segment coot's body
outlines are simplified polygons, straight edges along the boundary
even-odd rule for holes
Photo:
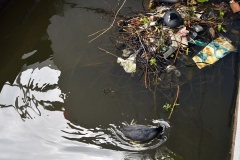
[[[147,126],[143,125],[139,125],[135,124],[136,125],[129,125],[122,128],[121,130],[125,137],[126,137],[134,141],[139,141],[144,142],[149,141],[154,139],[160,134],[163,132],[163,127],[161,126],[157,127],[159,128],[154,128]]]

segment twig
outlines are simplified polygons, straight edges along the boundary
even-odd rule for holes
[[[137,34],[139,38],[139,40],[144,50],[145,60],[146,58],[146,62],[148,65],[148,59],[147,55],[146,50],[141,40],[141,38],[138,32]],[[144,79],[145,87],[148,88],[147,82],[148,68],[146,64],[145,73],[145,78]]]
[[[211,26],[211,23],[214,27],[214,30],[217,26],[217,24],[213,22],[209,21],[201,21],[198,23],[205,24],[210,24]]]
[[[109,64],[113,62],[111,61],[103,61],[99,62],[89,63],[81,66],[86,67],[88,67],[95,66],[103,64]]]
[[[77,65],[79,61],[82,57],[84,54],[82,53],[79,57],[75,64],[74,65],[74,66],[71,73],[69,80],[71,81],[72,76],[76,66]]]
[[[172,65],[175,65],[177,57],[178,56],[180,47],[179,46],[177,51],[173,62]]]
[[[114,54],[103,49],[99,47],[98,46],[99,49],[105,52],[118,58],[118,56]]]
[[[126,1],[127,0],[124,0],[124,1],[116,13],[113,21],[111,25],[104,31],[97,36],[88,42],[90,43],[98,38],[112,28],[115,22],[117,16],[120,11],[124,5]]]
[[[87,36],[90,37],[100,32],[105,30],[106,29],[101,29],[103,30],[100,30],[90,35]]]
[[[179,89],[180,91],[179,86],[178,84],[177,86],[177,92],[175,100],[172,106],[170,114],[168,118],[169,119],[170,119],[174,109],[177,104],[176,104],[179,94]]]

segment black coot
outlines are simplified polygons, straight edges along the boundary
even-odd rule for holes
[[[125,137],[126,137],[134,141],[138,141],[143,142],[149,141],[154,139],[159,135],[163,133],[164,129],[162,126],[156,127],[158,128],[153,128],[148,126],[135,124],[133,125],[129,125],[122,128],[121,130]]]
[[[163,17],[164,21],[164,22],[168,27],[173,28],[180,27],[178,26],[183,25],[184,21],[180,14],[175,10],[173,9],[169,9],[164,15]]]

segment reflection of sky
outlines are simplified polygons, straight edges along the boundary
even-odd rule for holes
[[[113,150],[104,149],[99,146],[72,140],[67,139],[63,137],[77,138],[78,137],[85,136],[76,134],[79,130],[70,129],[68,124],[71,123],[65,119],[61,111],[57,111],[53,112],[40,108],[40,112],[43,113],[41,116],[37,116],[33,119],[28,119],[24,122],[22,122],[17,113],[12,107],[5,108],[0,109],[0,121],[5,123],[0,125],[0,159],[15,160],[39,160],[47,159],[56,160],[64,159],[77,160],[122,160],[127,157],[131,160],[151,159],[148,154],[141,155],[141,153],[133,152],[129,152]],[[103,135],[103,133],[97,133],[97,129],[93,131],[88,130],[82,127],[77,127],[82,130],[86,137],[94,137],[99,135]],[[166,148],[158,149],[155,156],[160,157],[169,157],[167,153],[172,153]],[[68,133],[62,131],[68,131]]]
[[[15,100],[18,96],[21,100],[24,97],[23,92],[21,87],[29,88],[29,84],[31,84],[33,89],[29,89],[29,93],[30,92],[28,96],[33,97],[33,96],[39,101],[61,102],[63,103],[64,102],[62,98],[60,98],[61,92],[60,88],[56,88],[43,92],[41,91],[44,87],[48,85],[52,85],[57,84],[57,79],[60,74],[60,71],[50,69],[49,67],[44,67],[39,70],[38,68],[34,70],[33,69],[29,69],[23,72],[22,73],[20,77],[20,84],[19,84],[15,81],[13,85],[6,83],[3,88],[0,95],[0,103],[3,105],[7,106],[11,105],[14,106],[15,104]],[[41,90],[39,91],[34,90],[34,88],[40,88]]]
[[[16,77],[15,81],[11,84],[7,81],[0,92],[0,113],[0,121],[5,123],[0,123],[0,144],[0,159],[25,159],[51,159],[80,159],[97,160],[102,159],[106,160],[119,159],[123,159],[127,154],[123,152],[102,149],[98,146],[70,140],[72,138],[91,137],[93,138],[98,137],[99,140],[108,140],[109,137],[102,132],[100,128],[89,130],[79,126],[81,130],[72,128],[69,126],[70,122],[65,119],[62,112],[63,108],[59,109],[56,109],[54,104],[57,102],[63,104],[66,96],[61,90],[58,85],[58,83],[61,72],[53,63],[52,59],[48,59],[40,63],[36,63],[28,66],[23,66],[20,73]],[[26,57],[33,55],[36,52],[30,52]],[[80,132],[76,136],[71,136],[74,132]],[[47,110],[52,107],[52,111]]]
[[[65,99],[65,94],[61,92],[58,83],[61,72],[53,63],[50,59],[45,60],[45,61],[28,66],[23,66],[21,71],[17,76],[13,84],[6,82],[1,91],[0,96],[0,106],[3,107],[0,111],[0,119],[2,123],[0,125],[0,144],[0,159],[39,159],[64,159],[87,159],[91,160],[98,159],[123,159],[124,155],[123,152],[119,152],[101,149],[97,146],[69,140],[62,137],[69,137],[69,133],[62,131],[64,130],[68,131],[69,125],[68,127],[69,122],[64,118],[63,113],[57,110],[52,103],[58,102],[63,104]],[[53,107],[54,112],[45,109],[50,107]],[[94,132],[90,131],[85,133],[87,135]],[[97,131],[93,136],[99,134]]]
[[[103,149],[99,146],[103,144],[127,149],[128,150],[146,150],[146,147],[136,148],[130,144],[124,145],[123,141],[116,140],[116,134],[113,134],[116,126],[112,125],[111,128],[103,129],[100,128],[90,129],[75,125],[65,119],[62,110],[58,111],[52,103],[57,102],[63,104],[66,96],[61,90],[58,85],[59,78],[62,72],[53,64],[52,60],[48,59],[41,63],[37,63],[32,65],[22,67],[22,71],[17,75],[15,81],[11,85],[8,81],[3,87],[0,94],[0,106],[3,107],[0,111],[0,121],[5,123],[0,123],[0,144],[0,159],[39,159],[65,159],[102,160],[123,159],[127,157],[133,159],[141,159],[143,156],[133,152],[128,152]],[[85,138],[92,139],[87,143],[79,142]],[[157,147],[164,141],[161,141],[153,147]],[[48,110],[49,106],[51,106],[53,111]]]
[[[23,119],[25,118],[29,118],[33,116],[31,112],[35,112],[36,114],[40,115],[39,108],[40,106],[46,109],[47,108],[52,107],[54,110],[54,106],[51,104],[54,102],[64,103],[64,99],[65,95],[63,94],[58,86],[59,77],[61,73],[54,64],[50,64],[53,62],[49,60],[29,66],[23,66],[22,70],[17,76],[13,84],[8,83],[8,82],[4,85],[0,94],[0,105],[3,107],[13,106]],[[46,66],[41,64],[49,64]]]
[[[24,160],[41,159],[68,159],[75,160],[73,159],[90,160],[99,160],[103,159],[105,160],[120,159],[124,159],[124,152],[113,151],[109,150],[100,149],[98,146],[86,144],[80,142],[70,141],[61,136],[69,136],[60,131],[68,127],[67,123],[62,114],[64,113],[57,111],[53,112],[46,110],[40,109],[42,116],[36,116],[34,119],[28,120],[24,124],[17,114],[17,113],[12,107],[8,107],[0,110],[0,120],[5,123],[0,125],[1,130],[0,135],[0,159],[15,159],[19,160],[24,159]]]

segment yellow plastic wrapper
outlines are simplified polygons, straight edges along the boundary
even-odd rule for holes
[[[222,58],[235,49],[235,47],[225,38],[221,36],[215,39],[215,40],[211,42],[206,46],[196,55],[192,58],[194,62],[195,62],[199,69],[201,69],[209,65],[213,64],[221,58]]]

